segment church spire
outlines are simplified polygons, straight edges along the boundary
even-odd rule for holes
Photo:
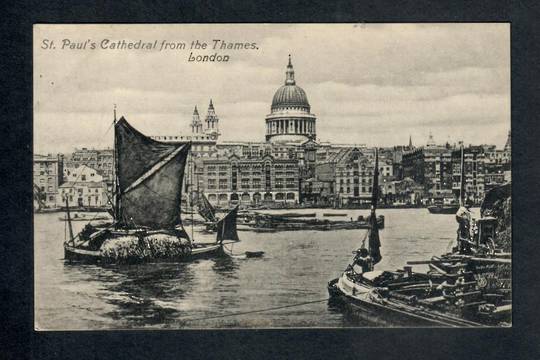
[[[191,126],[192,130],[192,133],[197,134],[201,132],[202,132],[202,123],[200,120],[199,114],[198,111],[197,106],[195,106],[192,118],[192,122]]]
[[[215,112],[214,106],[211,98],[210,100],[205,120],[206,124],[206,132],[218,134],[219,132],[219,120]]]
[[[410,134],[409,139],[409,146],[408,144],[409,149],[412,149],[413,147],[412,141],[412,137]]]
[[[507,139],[504,149],[506,151],[511,151],[511,130],[509,130],[508,133]]]
[[[294,73],[293,66],[291,60],[291,56],[289,53],[289,59],[287,67],[285,85],[295,85]]]

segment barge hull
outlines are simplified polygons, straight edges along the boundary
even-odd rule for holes
[[[360,319],[372,324],[379,326],[406,327],[484,327],[482,324],[458,318],[435,314],[430,314],[424,311],[408,312],[389,305],[385,305],[349,296],[342,292],[337,286],[338,279],[334,279],[328,283],[328,290],[331,304],[342,308],[355,318]]]

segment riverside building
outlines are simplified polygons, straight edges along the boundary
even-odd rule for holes
[[[53,154],[44,155],[34,154],[33,159],[33,177],[34,199],[38,202],[37,207],[53,208],[57,207],[57,196],[59,187],[62,183],[63,163],[63,159],[61,155],[51,155]]]

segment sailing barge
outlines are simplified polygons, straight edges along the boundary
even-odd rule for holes
[[[216,224],[216,243],[195,244],[189,237],[183,227],[180,215],[181,207],[181,192],[185,168],[190,149],[191,143],[175,144],[158,142],[144,135],[132,127],[122,116],[117,122],[115,117],[114,127],[115,135],[115,197],[114,214],[112,223],[97,225],[87,224],[81,232],[74,236],[71,221],[70,210],[66,200],[66,212],[70,238],[64,243],[64,258],[69,261],[81,261],[95,263],[127,263],[157,261],[183,261],[222,254],[223,239],[237,241],[236,225],[237,207]]]
[[[397,326],[477,327],[488,326],[507,326],[511,324],[512,299],[511,288],[511,254],[502,252],[496,245],[497,229],[509,233],[510,215],[494,208],[510,202],[510,184],[501,189],[496,188],[487,193],[481,209],[482,218],[475,223],[477,227],[470,238],[462,239],[458,231],[458,245],[453,252],[427,261],[411,261],[403,270],[391,271],[374,270],[374,266],[381,258],[377,223],[373,221],[367,235],[369,239],[367,248],[362,244],[352,262],[339,278],[331,280],[328,284],[331,305],[336,305],[353,315],[375,323]],[[376,161],[372,201],[372,216],[375,215],[378,193],[378,155]],[[430,268],[426,273],[412,271],[412,265],[425,264]],[[511,208],[506,204],[505,209]]]

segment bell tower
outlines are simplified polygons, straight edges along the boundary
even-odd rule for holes
[[[203,125],[200,119],[198,111],[197,106],[195,106],[192,118],[191,128],[192,130],[192,134],[202,134],[203,130]]]
[[[217,139],[218,138],[220,134],[219,129],[219,119],[216,114],[212,100],[211,98],[210,101],[208,108],[207,113],[205,120],[206,126],[205,132],[206,134],[211,136],[215,139]]]

